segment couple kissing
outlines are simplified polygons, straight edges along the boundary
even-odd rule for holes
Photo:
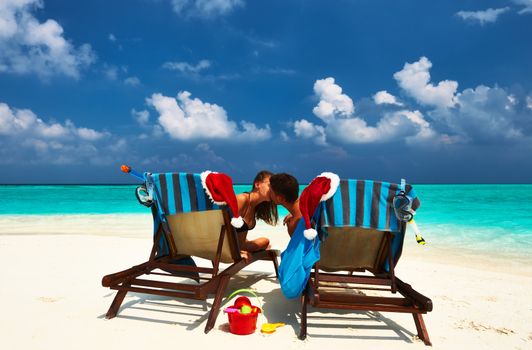
[[[242,217],[244,224],[235,230],[239,233],[239,239],[242,256],[247,259],[249,252],[253,252],[265,249],[269,247],[270,242],[268,238],[262,237],[252,240],[247,240],[247,232],[255,228],[257,220],[262,220],[268,224],[273,226],[277,225],[279,219],[278,216],[277,205],[281,205],[287,209],[289,213],[283,220],[283,224],[287,226],[288,233],[291,237],[301,217],[298,198],[299,192],[299,184],[296,178],[290,174],[284,173],[274,174],[268,171],[262,170],[254,178],[251,191],[236,195],[238,207],[238,216]]]

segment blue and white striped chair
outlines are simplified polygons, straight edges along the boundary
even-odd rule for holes
[[[144,173],[145,185],[153,196],[152,212],[154,221],[154,241],[148,261],[127,270],[105,276],[102,280],[102,285],[118,291],[106,315],[107,319],[115,317],[128,291],[133,292],[200,300],[206,300],[211,294],[215,295],[205,329],[205,333],[211,330],[214,326],[229,279],[245,267],[256,260],[272,260],[277,275],[277,257],[280,253],[275,250],[265,250],[250,254],[250,259],[244,260],[241,256],[238,235],[230,223],[230,209],[226,206],[219,206],[211,202],[202,185],[200,174],[174,173],[164,173],[156,174]],[[202,258],[212,261],[213,268],[197,267],[192,257]],[[220,272],[220,263],[231,264]],[[179,279],[179,282],[168,282],[169,277]]]
[[[392,206],[393,198],[402,190],[411,198],[413,211],[419,208],[420,202],[411,186],[407,184],[403,189],[397,184],[375,181],[350,179],[340,181],[340,185],[332,197],[318,206],[314,215],[314,223],[319,236],[319,254],[316,254],[315,263],[303,294],[301,320],[300,339],[305,339],[307,334],[307,304],[320,308],[412,313],[419,337],[426,345],[430,345],[429,337],[423,321],[422,315],[432,310],[432,301],[419,293],[395,276],[394,268],[400,258],[405,237],[406,223],[398,220]],[[372,295],[363,294],[367,290],[372,291]]]

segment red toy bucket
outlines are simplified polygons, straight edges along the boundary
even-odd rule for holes
[[[237,298],[233,306],[224,309],[228,316],[230,333],[240,335],[246,335],[254,333],[256,328],[258,315],[261,313],[261,308],[252,305],[248,298],[242,296]],[[254,292],[246,289],[237,290],[228,297],[226,302],[230,300],[239,292],[246,292],[251,294],[258,299]],[[247,308],[247,312],[243,313],[244,308]]]
[[[245,335],[254,333],[257,324],[258,312],[253,314],[254,313],[248,314],[241,314],[237,312],[235,313],[228,313],[229,323],[230,332],[234,334],[241,335]]]

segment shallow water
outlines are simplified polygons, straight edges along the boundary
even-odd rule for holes
[[[428,243],[434,245],[454,246],[474,250],[524,254],[532,253],[532,185],[477,185],[448,184],[444,185],[414,185],[422,204],[416,215],[416,221]],[[27,185],[15,186],[0,186],[0,215],[75,215],[98,214],[122,214],[149,213],[149,209],[138,204],[134,194],[135,186],[127,185],[101,186],[81,185]],[[235,192],[240,193],[251,189],[251,185],[235,185]],[[288,213],[280,206],[279,213],[281,218]]]

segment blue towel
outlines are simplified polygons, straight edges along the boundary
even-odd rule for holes
[[[281,255],[281,263],[279,267],[279,280],[283,294],[288,298],[294,298],[299,297],[305,288],[313,265],[320,259],[320,240],[317,236],[314,240],[309,240],[304,237],[305,221],[301,219],[298,224],[290,240],[286,249]],[[313,219],[317,223],[322,210],[321,211],[321,203],[316,210]]]

